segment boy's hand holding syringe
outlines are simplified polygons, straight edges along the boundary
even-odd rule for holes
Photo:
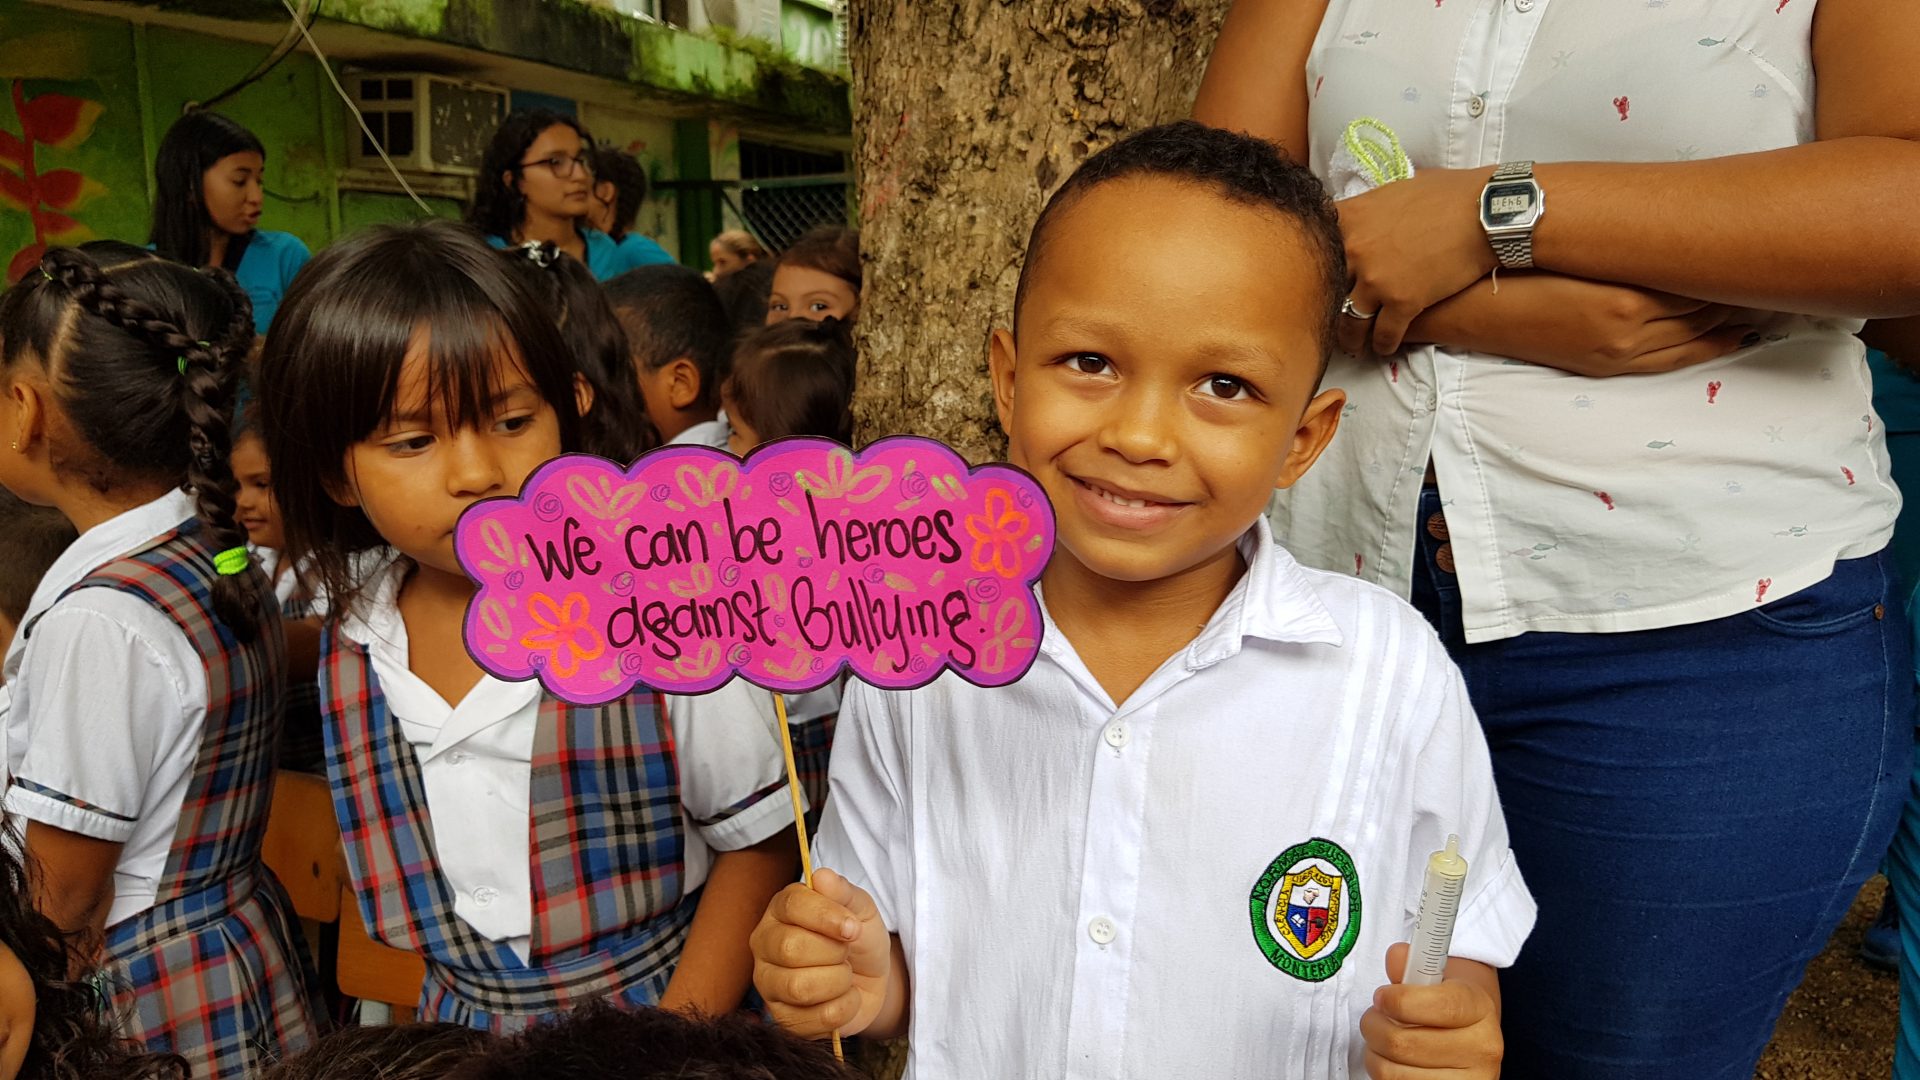
[[[1459,1080],[1493,1080],[1499,1076],[1504,1044],[1499,1021],[1499,989],[1495,970],[1481,963],[1447,956],[1465,882],[1468,863],[1458,853],[1458,836],[1449,836],[1447,847],[1431,856],[1412,944],[1393,944],[1387,955],[1388,983],[1375,991],[1373,1006],[1363,1016],[1360,1027],[1366,1046],[1365,1064],[1371,1080],[1414,1080],[1442,1076]]]

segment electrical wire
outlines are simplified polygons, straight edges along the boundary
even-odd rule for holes
[[[433,215],[433,210],[414,190],[392,160],[382,142],[372,131],[362,114],[340,82],[327,59],[309,31],[305,21],[290,0],[281,0],[282,5],[292,18],[295,25],[318,61],[322,70],[355,119],[365,136],[408,197],[426,214]]]
[[[257,65],[254,69],[234,84],[204,100],[187,102],[182,109],[183,114],[209,109],[265,76],[291,51],[298,41],[298,31],[296,25],[289,25],[281,39]],[[319,0],[301,0],[303,17],[310,17],[312,8]]]

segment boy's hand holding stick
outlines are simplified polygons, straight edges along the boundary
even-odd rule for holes
[[[830,1033],[857,1034],[871,1030],[891,1033],[905,1013],[905,961],[881,919],[871,896],[831,870],[815,871],[811,887],[795,883],[776,895],[752,936],[751,947],[755,960],[754,981],[777,1023],[805,1037],[817,1037]]]

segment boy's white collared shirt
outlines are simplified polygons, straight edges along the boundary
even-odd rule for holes
[[[817,859],[872,892],[887,925],[900,935],[912,974],[911,1077],[1203,1077],[1220,1080],[1364,1076],[1358,1021],[1383,981],[1386,947],[1409,936],[1428,856],[1457,831],[1472,867],[1453,954],[1505,967],[1532,927],[1535,907],[1510,854],[1484,742],[1456,670],[1419,614],[1380,587],[1298,566],[1259,522],[1241,542],[1250,568],[1204,629],[1117,708],[1051,620],[1039,660],[1015,686],[983,690],[951,675],[917,691],[887,692],[852,683],[841,714]]]

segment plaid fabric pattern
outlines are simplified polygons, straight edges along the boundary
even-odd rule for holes
[[[828,792],[828,769],[836,714],[830,714],[789,726],[795,757],[795,767],[810,808],[806,816],[809,834],[817,829]]]
[[[597,998],[637,1007],[657,1003],[680,953],[698,898],[683,891],[684,842],[677,769],[669,726],[657,695],[639,693],[599,708],[576,707],[549,697],[541,704],[532,762],[529,830],[533,911],[529,962],[524,966],[505,944],[484,939],[455,913],[453,892],[438,867],[419,762],[384,700],[365,648],[328,627],[322,643],[321,688],[329,776],[355,893],[366,925],[377,941],[422,955],[428,971],[420,1006],[423,1017],[501,1032],[517,1030]]]
[[[279,731],[277,706],[284,684],[284,641],[277,624],[269,620],[254,643],[243,645],[214,616],[210,607],[215,568],[196,521],[95,571],[73,588],[107,587],[138,596],[181,625],[205,665],[209,700],[201,745],[154,907],[109,928],[101,967],[127,1035],[157,1049],[185,1056],[196,1080],[224,1080],[257,1075],[278,1058],[301,1050],[317,1036],[314,979],[302,939],[294,933],[285,895],[259,858],[272,791],[274,758]],[[248,580],[271,600],[264,577],[255,569]]]
[[[278,762],[279,768],[322,775],[325,771],[324,740],[322,736],[318,680],[289,678],[282,709],[282,734]],[[297,594],[280,605],[283,619],[289,621],[306,619],[318,614],[311,599]]]

